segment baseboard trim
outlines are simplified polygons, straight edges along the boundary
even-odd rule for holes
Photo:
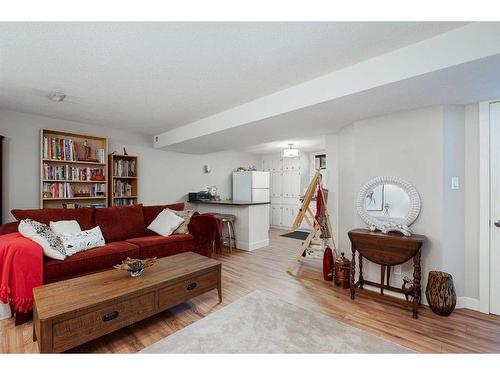
[[[473,310],[480,312],[480,304],[478,299],[467,297],[457,297],[456,309],[460,309],[465,308]],[[402,295],[398,293],[394,293],[390,291],[384,291],[385,294],[393,296],[401,299],[405,299]],[[367,285],[363,288],[379,292],[378,291],[381,289]],[[423,297],[422,304],[428,306],[428,304],[425,295]]]
[[[250,243],[248,242],[238,241],[237,239],[236,243],[236,247],[241,250],[247,251],[251,251],[264,247],[269,246],[269,239],[265,239],[265,240],[258,241]]]
[[[480,311],[480,304],[478,299],[467,297],[458,297],[457,300],[456,308],[458,309],[465,308],[477,311]]]

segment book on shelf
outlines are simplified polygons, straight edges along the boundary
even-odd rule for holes
[[[117,206],[123,206],[134,205],[135,203],[135,199],[133,198],[120,198],[118,199],[114,199],[114,205]]]
[[[116,197],[124,197],[131,196],[133,195],[132,190],[133,192],[132,186],[130,183],[119,180],[115,180],[114,183],[114,189],[113,189],[115,198]]]
[[[70,181],[74,180],[81,181],[105,181],[105,175],[104,168],[77,167],[66,165],[54,165],[47,163],[43,163],[43,180],[65,180]]]
[[[82,187],[77,188],[74,184],[66,182],[43,182],[42,194],[43,198],[78,198],[87,197],[91,198],[93,197],[97,198],[104,197],[106,189],[104,183],[98,183],[92,184],[88,186]]]
[[[71,139],[60,138],[48,136],[43,136],[43,158],[53,160],[78,161],[78,150],[77,145],[75,141]]]
[[[119,159],[115,159],[114,162],[114,176],[117,177],[135,177],[136,160]]]
[[[95,150],[97,160],[101,163],[105,163],[106,161],[106,150],[102,148]]]

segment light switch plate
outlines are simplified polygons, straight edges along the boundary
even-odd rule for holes
[[[460,186],[459,185],[459,177],[451,177],[451,189],[456,190],[458,190]]]

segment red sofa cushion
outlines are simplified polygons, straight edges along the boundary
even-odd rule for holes
[[[163,205],[143,206],[143,212],[146,229],[164,208],[168,208],[175,211],[184,211],[184,201],[179,203],[175,203],[173,204]],[[155,235],[157,234],[153,232],[148,230],[147,230],[148,234]]]
[[[145,235],[145,226],[142,205],[134,205],[132,206],[125,206],[105,208],[96,209],[95,216],[95,225],[99,226],[106,241],[107,242],[122,241],[129,238],[141,237]]]
[[[54,208],[47,208],[43,209],[15,209],[11,210],[12,215],[18,220],[31,219],[48,225],[50,221],[71,220],[77,220],[82,230],[92,229],[94,226],[94,218],[95,208],[78,208],[74,209]]]
[[[194,251],[193,236],[189,234],[176,234],[168,237],[158,236],[160,235],[141,237],[126,240],[140,247],[140,256],[142,260],[144,258],[159,257],[159,258],[184,252]]]
[[[108,269],[124,260],[128,257],[135,258],[139,258],[139,247],[131,243],[125,242],[111,242],[104,246],[81,252],[67,258],[63,261],[46,258],[44,258],[44,266],[43,273],[44,283],[54,282],[87,274],[102,270]]]
[[[20,222],[17,221],[13,222],[7,223],[1,226],[0,227],[0,235],[2,235],[17,232],[18,230],[19,223]]]

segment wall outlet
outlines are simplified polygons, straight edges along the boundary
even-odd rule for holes
[[[395,265],[397,266],[393,266],[393,271],[395,275],[401,275],[402,273],[402,269],[401,265]]]
[[[458,190],[460,187],[459,181],[459,177],[451,177],[451,189],[456,190]]]

